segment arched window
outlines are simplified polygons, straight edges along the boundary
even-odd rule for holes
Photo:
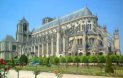
[[[79,46],[79,39],[77,39],[77,43]]]
[[[94,38],[90,38],[89,40],[89,44],[92,45],[93,45],[94,41]]]
[[[27,31],[27,24],[25,22],[23,25],[23,30],[24,32]]]
[[[82,45],[82,39],[80,39],[80,45]]]

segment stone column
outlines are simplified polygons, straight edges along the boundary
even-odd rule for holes
[[[31,45],[31,52],[33,52],[33,49]]]
[[[36,46],[34,46],[34,53],[36,53]]]
[[[104,45],[103,49],[104,47],[104,52],[105,54],[104,55],[108,54],[108,43],[107,36],[106,33],[103,40]]]
[[[44,46],[42,42],[42,58],[44,55]]]
[[[66,53],[64,55],[67,53],[68,53],[69,47],[69,37],[67,35],[65,38],[65,49]]]
[[[65,42],[65,37],[63,37],[63,54],[65,51],[65,49],[66,45],[65,47],[66,40]]]
[[[48,43],[47,41],[46,48],[46,53],[47,51],[46,55],[48,58],[49,54],[48,56],[49,52],[48,54],[49,51],[48,47],[49,49],[48,44]]]
[[[85,38],[86,36],[84,34],[83,39],[83,55],[86,55],[86,42]]]
[[[38,57],[40,57],[40,45],[38,45]]]
[[[54,53],[53,49],[54,51],[53,46],[53,39],[52,37],[51,44],[51,56],[53,56],[53,51]]]
[[[61,33],[57,32],[57,36],[56,47],[56,56],[59,56],[60,48],[60,34]]]

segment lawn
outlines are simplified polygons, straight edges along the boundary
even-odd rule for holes
[[[116,67],[116,70],[114,74],[108,74],[104,72],[104,66],[102,69],[96,66],[79,66],[78,69],[75,65],[73,66],[69,66],[65,67],[67,66],[62,66],[54,65],[50,66],[50,67],[42,65],[37,65],[39,66],[23,66],[21,70],[26,70],[30,71],[39,70],[42,72],[54,72],[56,70],[60,71],[62,73],[67,74],[65,73],[70,74],[76,74],[85,75],[89,75],[104,76],[116,76],[123,77],[123,67]],[[16,67],[21,68],[19,66]]]

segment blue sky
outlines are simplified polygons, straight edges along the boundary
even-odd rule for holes
[[[56,18],[70,13],[74,11],[78,10],[86,6],[91,10],[93,14],[98,16],[98,23],[101,25],[106,25],[109,32],[113,34],[114,29],[118,27],[119,27],[120,33],[120,43],[121,51],[123,51],[123,31],[123,0],[0,0],[0,40],[4,39],[6,35],[11,35],[15,37],[16,35],[16,26],[19,20],[22,19],[23,15],[26,18],[30,25],[30,30],[32,30],[34,28],[40,26],[42,22],[42,18],[49,16],[50,17],[56,17]]]

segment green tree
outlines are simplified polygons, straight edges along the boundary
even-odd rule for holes
[[[25,65],[26,64],[27,65],[28,64],[28,60],[27,56],[23,55],[21,55],[20,59],[19,57],[19,62],[21,65]]]
[[[22,71],[22,67],[14,67],[14,68],[17,73],[17,78],[19,78],[19,73],[21,69]]]
[[[73,58],[70,56],[66,56],[66,60],[68,63],[72,63],[73,62]]]
[[[108,73],[114,73],[113,66],[112,68],[112,63],[109,53],[106,57],[106,61],[105,72]]]
[[[59,65],[60,61],[58,57],[54,57],[53,61],[56,66],[58,66],[58,71],[59,69]]]
[[[46,58],[45,59],[45,65],[49,67],[50,58],[48,57]]]
[[[79,56],[74,56],[74,60],[73,58],[74,63],[76,63],[77,70],[76,71],[78,74],[78,69],[80,61]]]
[[[54,57],[54,61],[53,59],[55,65],[59,65],[59,61],[60,62],[58,57]]]
[[[15,67],[15,61],[12,57],[11,62],[11,66],[14,67]]]
[[[66,61],[65,62],[65,57],[62,57],[61,55],[60,59],[60,63],[65,63]]]
[[[37,78],[37,75],[40,74],[40,70],[38,68],[37,70],[37,65],[36,68],[34,71],[33,72],[35,76],[35,78]]]
[[[81,62],[84,63],[88,63],[89,62],[88,57],[89,56],[85,56],[81,57]]]
[[[123,55],[120,55],[119,60],[120,63],[123,63]]]
[[[103,65],[104,67],[103,63],[105,63],[105,59],[106,60],[104,55],[98,55],[97,57],[98,67],[100,67],[102,73]]]
[[[117,55],[112,54],[110,57],[111,57],[111,61],[114,63],[118,63],[119,59],[119,56]]]
[[[97,58],[97,62],[100,63],[105,63],[106,60],[104,55],[98,55]]]
[[[96,63],[97,61],[97,60],[96,56],[90,56],[89,61],[91,63]]]

